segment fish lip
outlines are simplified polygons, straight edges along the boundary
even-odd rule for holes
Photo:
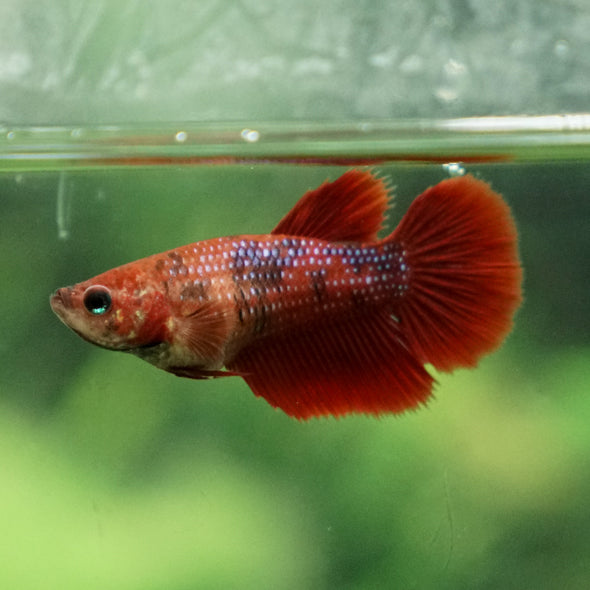
[[[52,307],[53,311],[60,315],[59,311],[63,311],[71,306],[71,287],[64,287],[56,290],[50,297],[50,306]]]

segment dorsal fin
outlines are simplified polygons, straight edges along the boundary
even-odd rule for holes
[[[382,227],[389,202],[389,195],[384,182],[368,171],[350,170],[333,182],[325,182],[316,189],[306,192],[293,208],[277,225],[271,234],[291,235],[333,241],[348,241],[369,242],[377,240],[377,234]]]

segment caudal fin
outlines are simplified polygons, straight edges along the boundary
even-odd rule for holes
[[[411,275],[408,294],[395,313],[411,350],[424,362],[430,363],[439,370],[448,371],[458,367],[473,367],[483,355],[499,347],[511,328],[514,314],[521,301],[522,272],[517,251],[517,233],[508,205],[485,183],[467,175],[446,180],[428,189],[414,201],[396,229],[386,241],[391,240],[402,245],[406,251],[406,258]]]

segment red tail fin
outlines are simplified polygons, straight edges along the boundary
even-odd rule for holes
[[[522,273],[517,252],[517,234],[508,206],[487,184],[469,175],[446,180],[427,190],[414,201],[393,234],[388,239],[402,244],[407,252],[407,260],[411,275],[409,293],[396,312],[410,347],[423,361],[433,364],[437,369],[448,371],[458,367],[474,366],[480,357],[498,347],[511,329],[513,316],[521,300]]]

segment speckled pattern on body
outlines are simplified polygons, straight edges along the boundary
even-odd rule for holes
[[[267,334],[276,329],[288,329],[302,322],[313,322],[317,316],[325,318],[326,314],[337,314],[350,309],[375,305],[401,297],[408,288],[410,271],[405,261],[405,252],[398,244],[384,244],[380,246],[344,245],[335,246],[320,240],[277,236],[271,240],[253,236],[209,240],[172,251],[155,258],[155,270],[160,274],[163,287],[170,298],[181,302],[193,299],[201,303],[210,300],[226,301],[234,306],[240,325],[259,334]]]

